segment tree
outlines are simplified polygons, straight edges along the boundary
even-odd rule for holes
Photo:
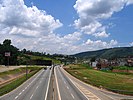
[[[11,40],[7,39],[6,38],[3,42],[3,45],[7,45],[7,46],[11,45]]]
[[[7,39],[6,38],[3,42],[3,44],[0,44],[0,57],[1,61],[0,59],[0,64],[4,64],[7,65],[8,61],[8,57],[5,57],[5,52],[10,52],[11,56],[9,58],[10,62],[8,63],[11,65],[16,65],[17,63],[17,57],[19,53],[19,49],[15,47],[12,45],[11,44],[11,40]]]
[[[96,58],[94,57],[92,57],[90,61],[93,62],[95,62]]]

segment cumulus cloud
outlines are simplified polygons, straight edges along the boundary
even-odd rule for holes
[[[2,3],[0,5],[0,26],[1,34],[5,32],[6,30],[6,33],[17,35],[21,35],[30,37],[37,37],[42,35],[46,35],[51,33],[56,29],[62,26],[62,23],[57,19],[56,21],[52,16],[47,14],[44,10],[39,10],[36,6],[28,7],[25,5],[23,0],[2,0]]]
[[[108,43],[100,40],[93,41],[89,39],[88,39],[85,44],[91,47],[97,47],[98,49],[101,48],[107,48],[117,45],[119,43],[115,40],[112,40],[109,42]]]
[[[124,7],[126,5],[132,4],[133,2],[133,0],[77,0],[75,5],[74,6],[74,7],[77,12],[79,16],[79,19],[75,20],[74,22],[74,26],[78,29],[79,29],[83,32],[90,35],[90,34],[96,37],[108,37],[109,35],[106,31],[106,27],[104,25],[103,26],[101,21],[109,18],[116,12],[121,11]]]
[[[104,38],[109,37],[110,34],[108,34],[104,31],[102,32],[100,32],[93,34],[95,37],[100,37],[98,38],[102,37],[100,38],[106,37]]]
[[[81,34],[77,32],[75,32],[70,34],[69,34],[62,37],[59,36],[53,33],[54,34],[50,34],[47,36],[43,36],[38,38],[34,38],[30,39],[30,40],[29,42],[29,38],[23,38],[25,37],[21,38],[23,37],[20,38],[16,36],[11,37],[12,40],[15,45],[20,48],[23,49],[24,46],[25,48],[30,50],[37,51],[39,50],[40,52],[44,52],[44,51],[49,53],[53,53],[51,54],[55,53],[70,54],[75,53],[76,48],[77,44],[76,46],[77,40],[78,42],[81,38],[80,39],[81,35]],[[16,39],[15,38],[19,38],[16,42]]]
[[[0,0],[0,43],[4,41],[3,40],[7,38],[12,40],[13,44],[17,47],[21,49],[25,48],[29,50],[44,52],[53,53],[72,54],[84,51],[92,50],[96,50],[115,46],[119,43],[115,40],[108,41],[97,40],[93,40],[89,39],[83,43],[84,39],[84,35],[81,33],[85,33],[96,37],[96,39],[98,38],[109,37],[110,34],[105,31],[107,27],[102,24],[101,21],[110,17],[111,17],[114,12],[118,12],[119,11],[126,5],[133,3],[133,1],[131,0],[115,0],[111,1],[107,0],[77,0],[76,5],[75,3],[74,7],[77,12],[79,16],[79,19],[75,20],[74,24],[77,29],[79,29],[74,32],[67,34],[63,36],[58,33],[55,33],[55,30],[59,28],[64,25],[58,20],[60,19],[56,19],[51,15],[47,14],[45,10],[40,10],[35,6],[34,5],[30,7],[29,7],[25,5],[23,0]],[[86,40],[89,37],[85,37]]]
[[[131,41],[130,46],[133,46],[133,42],[132,43]]]

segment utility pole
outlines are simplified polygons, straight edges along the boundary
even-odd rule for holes
[[[26,81],[28,78],[28,70],[27,67],[28,69],[28,64],[26,64]]]

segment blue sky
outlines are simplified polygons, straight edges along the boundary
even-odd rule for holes
[[[13,44],[21,49],[25,48],[30,50],[51,53],[72,54],[85,51],[89,51],[115,47],[126,46],[133,46],[133,27],[132,29],[133,23],[133,0],[115,0],[111,1],[107,0],[55,0],[57,1],[49,0],[40,0],[42,1],[36,0],[9,0],[8,2],[5,0],[0,1],[0,42],[7,38],[12,40]]]
[[[77,18],[78,18],[78,14],[77,16],[75,9],[74,11],[73,5],[75,4],[76,0],[55,0],[57,1],[49,0],[44,0],[40,1],[36,0],[25,0],[25,4],[28,6],[31,6],[33,4],[39,8],[39,9],[44,10],[49,14],[53,16],[54,16],[54,18],[58,19],[63,23],[63,27],[56,30],[57,33],[61,33],[61,35],[67,34],[75,31],[74,28],[68,26],[71,24],[73,24],[73,23],[76,17]]]
[[[74,27],[70,27],[69,25],[73,24],[74,20],[78,18],[78,16],[74,8],[73,7],[76,2],[76,0],[59,0],[55,1],[51,0],[44,0],[40,1],[36,0],[25,0],[25,4],[28,6],[31,6],[32,4],[36,6],[40,9],[44,10],[49,14],[60,20],[63,24],[63,27],[59,29],[58,29],[55,31],[61,35],[63,35],[71,33],[75,31]],[[111,23],[115,25],[111,28],[107,30],[110,34],[111,33],[110,39],[112,38],[117,40],[119,41],[121,46],[129,45],[130,44],[128,43],[133,41],[133,27],[132,29],[133,23],[133,5],[129,5],[119,12],[113,14],[111,18],[108,19],[103,21],[104,24],[105,22],[105,25],[109,25],[107,24]],[[105,40],[107,40],[106,38]]]

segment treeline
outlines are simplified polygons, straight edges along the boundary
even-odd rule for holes
[[[7,39],[3,41],[3,44],[0,44],[0,64],[3,65],[7,65],[8,63],[11,65],[16,65],[17,63],[17,58],[19,54],[19,49],[15,47],[12,45],[11,44],[11,40],[9,40]],[[5,53],[10,53],[10,57],[5,56]],[[8,61],[9,58],[9,62]]]
[[[73,55],[74,56],[81,59],[85,59],[96,58],[100,58],[107,59],[111,60],[119,58],[126,58],[130,57],[133,58],[133,47],[116,47],[116,48],[102,49],[103,50],[91,51],[83,52]]]
[[[11,44],[11,40],[7,39],[5,39],[1,45],[0,43],[0,65],[23,65],[30,64],[28,63],[32,62],[33,58],[36,59],[44,60],[44,58],[46,58],[58,60],[62,63],[67,63],[67,62],[71,63],[75,61],[75,57],[67,55],[57,54],[52,54],[52,55],[48,53],[44,52],[35,52],[28,50],[25,49],[21,50],[20,50],[16,47]],[[10,53],[10,57],[6,56],[5,53]]]

